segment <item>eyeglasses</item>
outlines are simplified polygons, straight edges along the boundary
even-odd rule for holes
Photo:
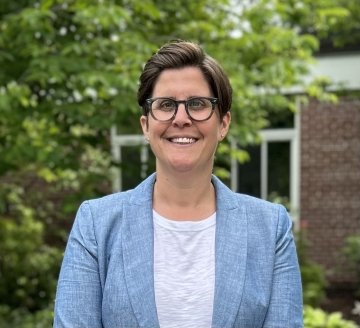
[[[214,111],[215,106],[218,102],[218,98],[206,97],[193,97],[186,100],[175,100],[171,98],[161,97],[156,98],[152,98],[146,99],[146,103],[149,111],[151,115],[154,119],[159,121],[164,122],[170,121],[174,119],[178,110],[179,104],[184,104],[187,115],[194,121],[205,121],[209,119],[212,115]]]

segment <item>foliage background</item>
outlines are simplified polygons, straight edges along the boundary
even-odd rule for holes
[[[217,0],[175,0],[170,2],[157,0],[25,0],[12,1],[0,0],[0,241],[0,322],[12,322],[12,327],[34,327],[33,322],[49,322],[58,271],[67,234],[75,212],[81,200],[109,192],[111,183],[111,168],[117,165],[110,156],[110,127],[116,125],[121,133],[140,133],[138,121],[139,111],[136,101],[137,79],[145,60],[161,45],[168,40],[180,38],[200,42],[208,53],[219,60],[229,74],[234,90],[232,135],[242,147],[258,140],[257,132],[268,124],[269,117],[285,111],[296,111],[295,97],[283,92],[297,86],[302,86],[304,93],[300,101],[306,101],[307,96],[334,101],[334,96],[326,92],[329,81],[323,79],[306,86],[302,82],[321,40],[340,46],[360,41],[350,31],[359,30],[360,8],[358,0],[281,1],[271,0],[247,1]],[[219,156],[225,160],[231,151],[226,143],[219,148]],[[243,150],[233,154],[239,160],[245,160],[247,156]]]

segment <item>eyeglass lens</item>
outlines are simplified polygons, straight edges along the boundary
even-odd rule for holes
[[[213,112],[214,104],[211,99],[199,97],[200,98],[192,98],[185,101],[177,101],[173,99],[169,98],[161,98],[153,99],[151,103],[151,113],[156,120],[163,121],[167,121],[173,119],[178,108],[179,104],[183,103],[190,118],[197,121],[201,121],[206,120],[210,118]]]

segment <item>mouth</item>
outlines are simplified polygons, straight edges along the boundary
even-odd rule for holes
[[[196,140],[198,139],[191,137],[175,137],[171,138],[166,139],[170,142],[182,145],[192,144],[198,141]]]

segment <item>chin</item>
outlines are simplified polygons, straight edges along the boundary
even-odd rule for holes
[[[177,172],[182,173],[190,172],[194,169],[194,165],[188,164],[172,164],[172,170]]]
[[[198,172],[199,174],[203,174],[208,171],[208,165],[198,165],[201,163],[192,161],[193,162],[186,162],[182,161],[184,162],[172,162],[170,165],[173,172],[181,173],[185,173]]]

